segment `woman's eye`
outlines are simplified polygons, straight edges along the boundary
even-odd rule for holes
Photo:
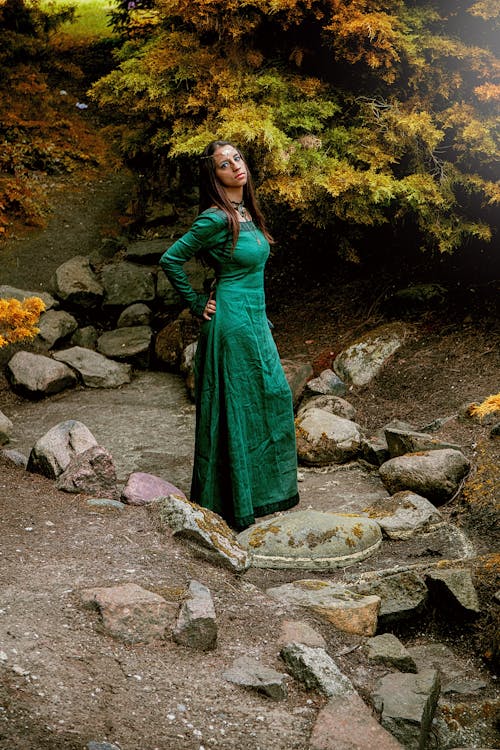
[[[222,169],[226,168],[228,166],[229,162],[226,161],[219,164],[219,168]]]
[[[234,156],[234,161],[237,162],[241,161],[241,156],[238,154]]]

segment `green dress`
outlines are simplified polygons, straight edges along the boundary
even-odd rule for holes
[[[202,322],[195,362],[196,435],[191,500],[218,513],[234,528],[243,529],[252,524],[256,517],[293,507],[299,500],[297,488],[297,460],[293,409],[291,392],[284,374],[266,314],[264,288],[264,268],[269,255],[269,243],[252,221],[241,223],[238,241],[233,251],[226,215],[221,210],[213,208],[201,213],[188,231],[163,254],[159,265],[195,315],[202,316],[208,295],[197,294],[191,286],[182,265],[195,255],[200,255],[214,268],[216,280],[215,293],[217,309],[211,320]]]

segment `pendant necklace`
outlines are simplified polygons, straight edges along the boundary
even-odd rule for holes
[[[250,227],[253,231],[255,235],[258,245],[261,245],[261,242],[256,231],[250,216],[244,205],[244,201],[243,200],[239,202],[234,201],[230,201],[235,208],[238,213],[242,218],[244,222],[252,222]]]
[[[234,206],[236,210],[243,219],[243,220],[247,221],[249,220],[249,216],[247,211],[244,205],[244,201],[243,200],[240,202],[230,201],[233,206]]]

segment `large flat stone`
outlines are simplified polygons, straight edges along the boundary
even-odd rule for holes
[[[374,553],[381,546],[382,534],[378,523],[362,516],[307,510],[285,514],[256,524],[238,535],[238,541],[249,552],[252,566],[266,568],[316,570],[325,570],[345,567],[356,563]]]

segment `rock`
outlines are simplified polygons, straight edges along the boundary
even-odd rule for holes
[[[3,449],[0,453],[1,456],[7,460],[18,466],[26,469],[28,462],[28,460],[26,456],[18,451],[13,449]]]
[[[236,536],[222,518],[215,513],[209,510],[190,502],[183,497],[171,495],[162,499],[160,506],[160,517],[172,530],[174,535],[184,540],[187,545],[195,552],[211,562],[239,573],[245,571],[249,565],[249,558],[246,550],[238,543]]]
[[[470,570],[466,569],[436,569],[427,572],[425,578],[430,594],[436,606],[449,614],[462,617],[473,617],[479,614],[481,610],[477,593],[473,583]]]
[[[148,240],[139,240],[131,242],[125,249],[125,257],[127,261],[137,262],[147,264],[158,264],[159,259],[171,243],[168,239],[163,238]]]
[[[157,638],[164,638],[165,630],[172,618],[175,604],[168,602],[162,597],[147,590],[133,583],[128,583],[116,586],[88,589],[81,592],[82,602],[87,605],[93,605],[97,607],[102,618],[103,627],[108,634],[128,643],[148,643]]]
[[[424,433],[394,428],[385,428],[385,435],[391,459],[409,453],[414,453],[424,451],[447,449],[447,448],[460,451],[462,447],[455,444],[447,443]]]
[[[117,324],[117,328],[135,326],[139,325],[150,326],[152,318],[152,312],[150,308],[143,303],[136,303],[123,310],[118,319]]]
[[[425,498],[410,491],[401,491],[387,499],[382,499],[364,511],[369,518],[375,519],[387,536],[392,539],[409,539],[433,526],[444,523],[443,515]]]
[[[197,339],[199,332],[199,322],[187,311],[183,311],[176,320],[166,326],[157,334],[155,342],[155,356],[160,363],[171,369],[178,369],[182,358],[182,354],[186,347]]]
[[[72,315],[67,312],[59,310],[50,310],[41,314],[38,325],[40,338],[51,348],[60,341],[66,338],[78,329],[78,322]]]
[[[296,420],[297,452],[300,460],[306,464],[319,466],[323,466],[332,463],[345,463],[357,457],[360,452],[361,444],[361,434],[359,425],[349,420],[338,417],[322,409],[312,408],[305,412],[303,416]]]
[[[419,672],[434,669],[440,673],[441,695],[457,693],[473,695],[486,687],[486,682],[481,679],[481,674],[474,667],[470,659],[463,660],[456,656],[450,648],[442,643],[431,642],[416,646],[409,647],[408,652],[415,663]]]
[[[71,338],[71,345],[79,347],[83,347],[87,349],[94,350],[96,346],[98,336],[98,332],[94,326],[89,325],[78,329]]]
[[[308,750],[404,750],[403,746],[388,732],[378,723],[371,710],[363,701],[358,694],[353,692],[347,695],[330,698],[326,705],[320,709],[313,727],[308,746]]]
[[[112,263],[105,266],[102,271],[102,281],[104,289],[104,305],[108,307],[126,307],[137,302],[152,302],[155,298],[155,280],[153,272],[149,269],[124,261],[125,262]]]
[[[87,743],[86,750],[121,750],[119,746],[108,742],[91,741]]]
[[[360,452],[361,456],[366,462],[375,466],[380,466],[387,461],[390,457],[386,439],[378,436],[372,437],[367,437],[362,434]]]
[[[46,311],[59,306],[59,304],[52,295],[44,291],[29,291],[23,290],[7,285],[0,285],[0,299],[16,299],[22,302],[26,299],[32,297],[38,297],[43,301]]]
[[[82,256],[75,256],[57,267],[51,283],[55,296],[70,307],[91,308],[98,306],[101,302],[104,294],[104,290],[97,277],[92,270],[89,258]]]
[[[373,554],[381,545],[382,535],[378,523],[360,516],[308,510],[285,513],[266,521],[258,522],[239,534],[237,540],[249,552],[252,566],[263,568],[325,570],[348,566],[360,561]]]
[[[125,486],[122,491],[121,498],[124,503],[131,505],[145,505],[159,498],[173,494],[185,498],[184,493],[172,484],[154,475],[142,472],[135,472],[129,475]]]
[[[500,437],[500,422],[491,427],[490,436],[491,438],[495,438]]]
[[[281,362],[287,381],[290,387],[294,406],[298,404],[302,396],[307,382],[313,375],[313,367],[309,362],[300,357],[294,358],[282,359]]]
[[[400,640],[390,633],[385,633],[366,640],[365,649],[369,659],[375,662],[398,670],[402,672],[417,673],[417,668],[415,662],[408,651],[403,645]]]
[[[215,609],[209,589],[193,579],[189,585],[187,600],[182,603],[176,624],[172,634],[174,639],[177,643],[197,650],[206,651],[215,649],[217,644],[217,629]]]
[[[315,394],[320,394],[338,396],[340,397],[346,394],[346,385],[330,368],[322,371],[318,377],[312,379],[307,382],[307,390]]]
[[[439,673],[435,670],[427,670],[418,674],[398,673],[387,675],[380,680],[373,697],[376,709],[381,715],[381,724],[399,740],[406,750],[423,750],[427,745],[430,731],[440,692]]]
[[[266,593],[274,599],[292,607],[297,606],[306,608],[323,619],[332,624],[339,630],[357,635],[374,636],[377,625],[377,618],[380,607],[380,598],[375,595],[363,596],[339,584],[335,584],[317,579],[311,580],[306,579],[292,582],[281,586],[267,589]]]
[[[448,293],[445,287],[441,285],[433,283],[417,284],[412,286],[398,290],[384,302],[384,306],[387,311],[395,315],[408,314],[418,314],[428,310],[434,310],[441,306],[446,299]]]
[[[189,396],[193,402],[195,399],[195,376],[194,372],[195,364],[195,360],[198,342],[194,341],[183,350],[181,357],[180,370],[185,379],[186,388]]]
[[[90,431],[83,423],[73,420],[69,420],[60,423],[52,428],[37,441],[31,451],[28,461],[27,471],[40,473],[52,479],[57,478],[67,467],[74,456],[85,451],[89,448],[97,445],[97,441]]]
[[[300,643],[308,646],[326,648],[326,642],[322,635],[305,622],[294,620],[284,620],[281,624],[281,631],[278,640],[281,645],[285,645],[289,643]]]
[[[119,501],[108,498],[91,498],[87,500],[87,505],[93,508],[101,508],[113,510],[123,510],[127,507],[125,504]]]
[[[153,338],[153,330],[148,326],[133,326],[120,328],[103,333],[97,340],[97,350],[106,357],[119,360],[131,360],[137,365],[143,367],[147,367],[150,360],[150,351]]]
[[[109,359],[102,354],[80,346],[74,347],[53,353],[53,358],[66,364],[75,370],[81,378],[85,386],[92,388],[115,388],[130,382],[132,378],[132,369],[130,364],[117,362]]]
[[[322,409],[337,416],[353,421],[356,415],[356,411],[350,403],[341,397],[334,395],[318,395],[308,398],[302,402],[297,412],[298,419],[303,416],[308,409],[315,408]]]
[[[254,689],[258,692],[264,693],[273,700],[279,701],[287,698],[286,680],[288,675],[276,671],[249,657],[244,656],[235,660],[230,668],[223,673],[223,677],[228,681],[241,686]]]
[[[347,677],[343,674],[330,656],[321,648],[314,648],[301,644],[292,643],[283,647],[280,654],[293,677],[304,684],[309,690],[316,690],[327,696],[344,698],[355,692],[353,685]]]
[[[93,446],[85,451],[74,455],[65,469],[56,480],[56,488],[69,493],[104,494],[108,495],[113,499],[118,499],[119,494],[117,486],[116,472],[111,454],[104,448],[100,446]]]
[[[13,427],[14,426],[11,420],[0,410],[0,446],[9,442]]]
[[[393,323],[378,328],[370,332],[352,344],[345,350],[339,353],[335,358],[333,368],[335,372],[343,381],[359,386],[363,386],[369,383],[385,365],[389,358],[402,346],[406,333],[405,327],[398,323]]]
[[[442,449],[409,454],[391,459],[383,464],[379,470],[383,482],[389,492],[393,494],[403,490],[410,490],[425,497],[432,502],[440,504],[447,501],[458,491],[461,482],[467,474],[470,467],[470,462],[460,451],[449,449]]]
[[[10,360],[7,365],[6,374],[12,389],[23,397],[34,399],[43,398],[74,386],[77,382],[77,378],[74,372],[66,365],[45,356],[24,351],[18,351]]]
[[[157,299],[161,302],[162,306],[166,308],[178,308],[182,303],[181,298],[165,275],[166,274],[160,272],[157,277],[156,294]]]
[[[357,583],[351,586],[352,590],[364,596],[378,596],[381,600],[378,625],[381,629],[395,623],[408,620],[414,620],[423,612],[428,596],[428,591],[423,578],[414,572],[410,571],[385,576],[381,578]]]

